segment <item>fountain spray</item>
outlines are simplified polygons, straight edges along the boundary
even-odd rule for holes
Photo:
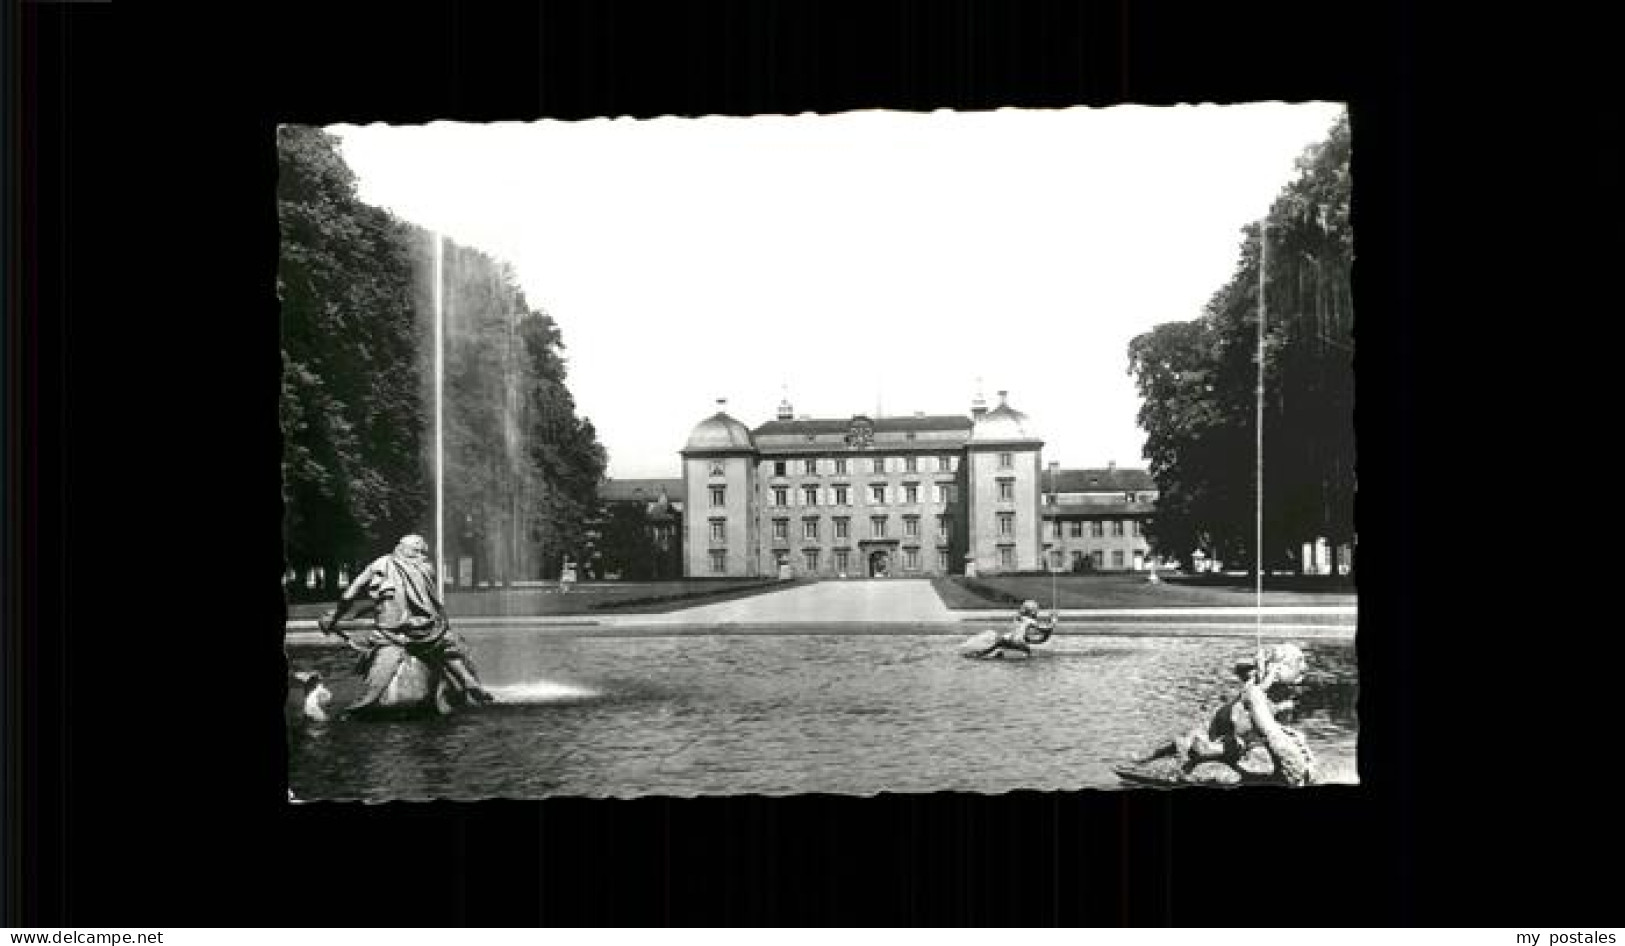
[[[443,402],[444,366],[443,258],[444,242],[443,234],[436,232],[435,237],[434,294],[435,412],[435,571],[439,596],[444,600],[444,571],[446,566],[444,555],[444,410]]]

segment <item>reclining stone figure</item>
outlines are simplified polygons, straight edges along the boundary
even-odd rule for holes
[[[1306,659],[1300,648],[1289,643],[1263,648],[1253,660],[1236,665],[1235,671],[1242,681],[1242,690],[1222,705],[1207,723],[1164,743],[1135,762],[1141,767],[1166,759],[1161,771],[1141,769],[1142,774],[1158,772],[1165,781],[1207,784],[1234,784],[1246,781],[1265,781],[1300,786],[1316,782],[1314,757],[1301,733],[1280,723],[1276,717],[1295,708],[1291,700],[1272,700],[1272,691],[1279,693],[1303,681],[1306,671]]]

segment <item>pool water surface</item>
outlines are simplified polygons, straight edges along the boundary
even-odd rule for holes
[[[1123,787],[1109,768],[1200,722],[1236,689],[1230,667],[1252,650],[1249,639],[1057,636],[1031,660],[980,661],[957,656],[959,637],[931,635],[556,636],[517,628],[466,634],[482,678],[504,703],[440,719],[326,723],[295,734],[290,742],[290,787],[299,799],[461,799],[665,795],[1047,790]],[[1354,783],[1357,729],[1354,642],[1312,641],[1302,644],[1317,681],[1291,723],[1305,734],[1328,781]],[[352,652],[328,645],[289,645],[293,669],[320,669],[339,709],[359,694]]]

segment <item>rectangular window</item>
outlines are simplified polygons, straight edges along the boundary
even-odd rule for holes
[[[949,538],[950,528],[950,517],[944,515],[940,515],[936,517],[938,538]]]
[[[1121,550],[1116,550],[1112,552],[1112,568],[1119,570],[1124,569],[1125,561],[1124,552]]]
[[[787,541],[788,537],[788,519],[774,519],[772,526],[772,538],[776,541]]]
[[[774,505],[782,507],[788,505],[788,487],[778,486],[772,487],[774,499]]]
[[[887,521],[886,517],[871,517],[871,538],[885,538],[887,530]]]
[[[919,534],[919,521],[917,517],[907,517],[904,519],[905,529],[905,536],[911,538],[918,538]]]
[[[1000,469],[1013,469],[1013,454],[1008,452],[1002,452],[999,454],[998,465]]]
[[[1093,567],[1097,570],[1102,570],[1104,566],[1104,552],[1097,550],[1091,553],[1091,559]]]
[[[998,501],[1014,501],[1014,480],[1003,479],[998,481]]]
[[[905,498],[905,503],[914,504],[919,502],[919,488],[917,484],[908,484],[904,486]]]
[[[942,455],[939,459],[939,469],[943,471],[952,471],[956,470],[955,458],[951,455]]]
[[[815,519],[804,520],[803,538],[807,540],[817,540],[819,537],[819,521]]]
[[[849,538],[849,527],[850,519],[843,517],[834,519],[835,534],[834,538],[843,540]]]
[[[712,573],[720,574],[726,571],[726,550],[710,550],[710,568]]]
[[[1112,521],[1112,535],[1115,537],[1122,537],[1124,534],[1124,521],[1119,519]]]
[[[1144,534],[1143,529],[1143,523],[1139,520],[1131,520],[1130,528],[1132,536],[1141,536]]]
[[[1099,520],[1090,521],[1090,531],[1091,537],[1098,538],[1104,537],[1104,522]]]
[[[849,553],[843,550],[834,552],[835,568],[838,574],[844,575],[849,567]]]
[[[804,505],[809,506],[818,506],[818,488],[815,486],[803,486],[804,501]]]
[[[936,500],[938,504],[947,504],[949,501],[949,493],[947,484],[936,484]]]
[[[782,461],[774,461],[773,468],[773,476],[783,477],[787,475],[787,462]]]
[[[804,462],[804,474],[811,476],[817,474],[817,463],[816,459],[806,459]]]
[[[839,485],[834,487],[834,500],[836,505],[849,505],[849,488],[845,485]]]
[[[848,471],[846,458],[838,458],[834,460],[834,472],[838,475],[846,475]]]
[[[1063,524],[1061,520],[1057,519],[1051,521],[1051,533],[1053,538],[1062,538]]]
[[[1084,558],[1084,553],[1080,551],[1073,551],[1071,554],[1071,567],[1073,571],[1081,571],[1083,566]]]
[[[1001,547],[999,550],[999,563],[1001,568],[1006,569],[1013,569],[1015,566],[1014,549],[1010,547]]]
[[[883,504],[886,502],[885,491],[886,489],[884,484],[873,484],[871,487],[872,502],[876,504]]]
[[[885,463],[884,458],[877,457],[872,459],[872,472],[877,473],[885,473]]]
[[[1072,520],[1070,524],[1070,536],[1074,538],[1081,538],[1083,534],[1083,522],[1080,520]]]
[[[718,461],[712,461],[710,469],[710,476],[720,476],[724,475],[724,466],[722,462]]]
[[[712,486],[709,488],[710,496],[710,502],[712,507],[720,507],[725,505],[725,495],[726,487],[722,486]]]
[[[917,472],[917,458],[913,456],[905,457],[904,471],[909,473],[913,473]]]
[[[949,553],[945,551],[937,551],[937,568],[939,572],[947,573],[949,570]]]
[[[710,540],[713,542],[720,542],[725,541],[725,535],[726,519],[713,519],[709,521],[710,529]]]
[[[807,549],[803,551],[806,570],[810,572],[816,572],[818,567],[819,551],[815,549]]]
[[[905,569],[909,571],[918,571],[919,567],[919,554],[917,550],[910,549],[905,551]]]
[[[1002,513],[998,515],[998,535],[1007,537],[1014,535],[1014,514],[1010,513]]]

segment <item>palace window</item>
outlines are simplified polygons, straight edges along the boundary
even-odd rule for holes
[[[716,507],[720,507],[725,505],[725,499],[726,487],[722,486],[711,486],[709,489],[711,506]]]
[[[713,542],[720,542],[725,541],[725,535],[726,519],[709,519],[710,533],[710,540]]]
[[[950,517],[943,515],[936,516],[937,532],[939,538],[948,538],[950,531]]]
[[[1071,564],[1072,570],[1077,571],[1082,570],[1084,559],[1084,553],[1080,551],[1073,551],[1071,554]]]
[[[816,519],[808,519],[803,521],[803,538],[806,540],[817,540],[819,537],[819,521]]]
[[[999,454],[998,465],[1000,469],[1013,469],[1013,454],[1008,452],[1002,452]]]
[[[1014,514],[1010,513],[1000,513],[998,516],[998,534],[1001,536],[1012,536],[1014,533]]]
[[[774,461],[773,468],[773,476],[783,477],[787,475],[787,461]]]
[[[804,474],[811,476],[817,474],[817,459],[806,459],[803,464],[804,468]]]
[[[937,567],[938,571],[945,573],[949,571],[949,553],[946,551],[937,551]]]
[[[909,473],[913,473],[917,472],[917,458],[913,456],[908,456],[905,459],[904,471]]]
[[[1061,520],[1057,519],[1051,521],[1051,533],[1053,538],[1061,538],[1063,526]]]
[[[1124,534],[1124,524],[1123,520],[1118,519],[1112,521],[1112,535],[1115,537],[1122,537]]]
[[[1009,479],[1002,479],[997,482],[998,490],[998,501],[1014,501],[1014,481]]]
[[[849,552],[842,550],[834,552],[835,568],[838,574],[844,575],[849,566]]]
[[[882,516],[880,517],[871,517],[871,538],[885,538],[887,531],[887,518]]]
[[[816,572],[818,567],[819,550],[813,549],[805,549],[803,552],[806,570],[810,572]]]
[[[919,554],[917,550],[910,549],[905,551],[904,555],[905,561],[905,569],[908,571],[917,571],[919,568]]]
[[[719,574],[726,572],[726,550],[710,550],[710,569],[712,573]]]
[[[938,466],[941,471],[954,471],[958,468],[955,463],[955,458],[951,455],[941,455],[938,460]]]
[[[872,459],[872,472],[877,473],[885,473],[885,462],[884,458],[877,457]]]
[[[803,486],[804,500],[804,505],[809,506],[818,506],[818,488],[814,486]]]
[[[774,505],[782,507],[788,505],[788,488],[781,486],[773,486]]]
[[[849,538],[849,529],[850,519],[846,517],[838,517],[834,519],[834,538],[843,540]]]
[[[884,484],[872,484],[871,491],[872,501],[876,504],[884,504],[886,500],[885,492],[886,488]]]
[[[919,488],[917,484],[906,484],[904,487],[905,499],[905,503],[914,504],[919,502]]]
[[[719,461],[713,461],[710,466],[710,476],[723,476],[725,472],[723,463]]]
[[[1116,550],[1112,552],[1112,568],[1119,570],[1124,569],[1125,561],[1124,552],[1121,550]]]
[[[834,472],[838,475],[846,475],[848,471],[846,458],[838,458],[834,460]]]
[[[1090,521],[1090,531],[1091,537],[1100,538],[1104,536],[1104,525],[1103,521],[1097,520]]]
[[[1004,569],[1013,569],[1015,566],[1014,548],[1008,547],[1002,547],[998,550],[1000,567]]]
[[[774,541],[783,542],[788,540],[788,520],[780,518],[772,520],[772,537]]]
[[[1074,538],[1081,538],[1083,534],[1083,521],[1079,520],[1072,520],[1070,523],[1070,536]]]
[[[905,536],[911,538],[919,538],[919,521],[918,517],[910,516],[904,518]]]
[[[845,485],[838,485],[834,487],[834,501],[836,505],[847,505],[849,502],[849,488]]]
[[[1104,566],[1104,555],[1103,551],[1097,550],[1091,553],[1091,559],[1093,566],[1096,570],[1102,570]]]
[[[936,488],[937,496],[937,502],[941,504],[951,504],[954,500],[954,488],[953,484],[937,484]]]

